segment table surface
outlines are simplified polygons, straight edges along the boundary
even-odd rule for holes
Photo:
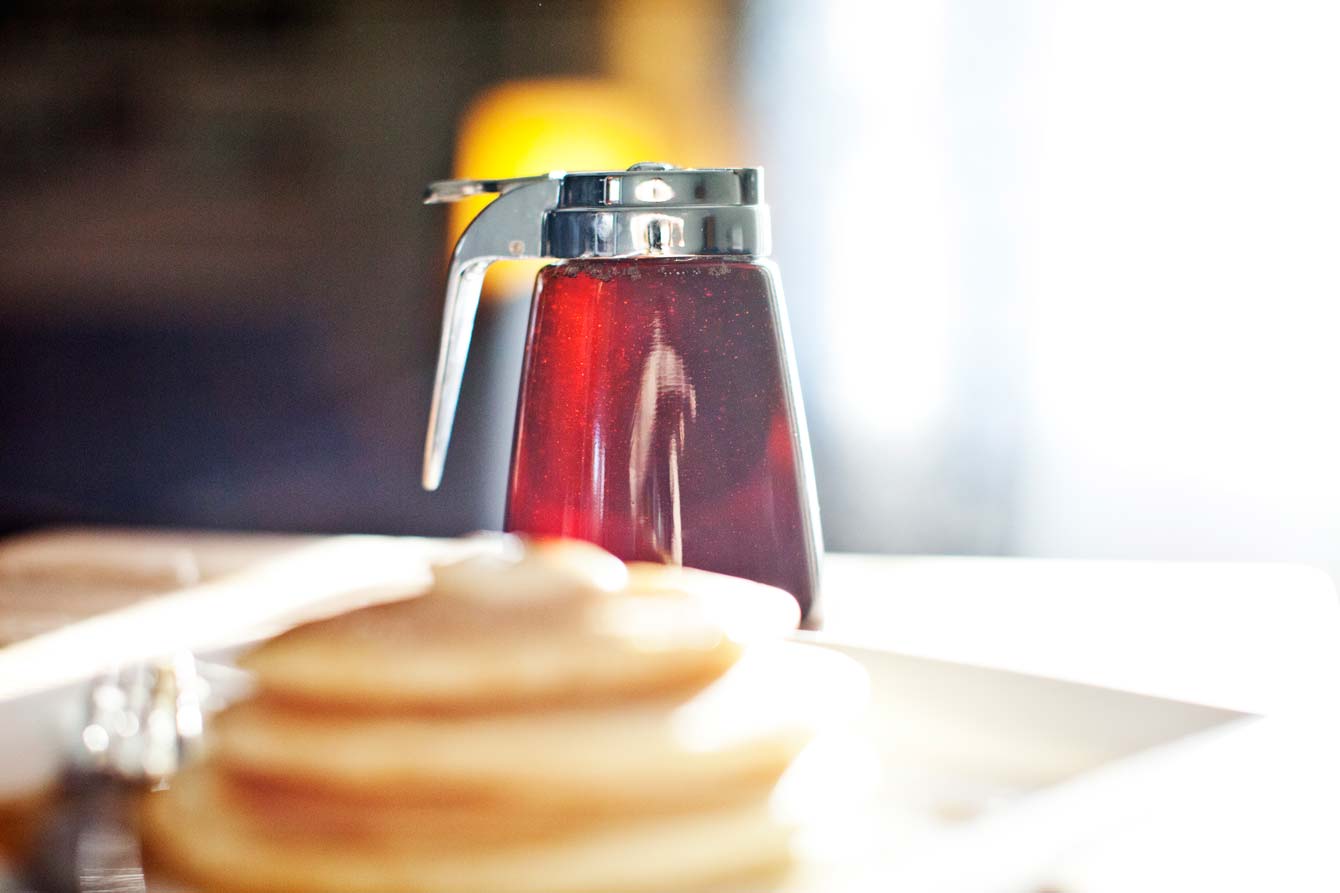
[[[1055,865],[1056,888],[1094,893],[1111,890],[1340,890],[1340,864],[1332,840],[1340,828],[1336,672],[1340,610],[1330,578],[1318,570],[1288,565],[1054,561],[1015,559],[835,555],[826,561],[823,637],[916,655],[1040,675],[1262,714],[1268,719],[1205,752],[1194,774],[1179,778],[1143,824],[1121,826],[1062,855]],[[211,555],[212,569],[193,587],[0,649],[0,700],[74,679],[114,660],[154,653],[170,643],[196,648],[222,645],[348,603],[347,589],[369,583],[368,565],[404,559],[406,541],[370,538],[267,540],[263,567],[247,570],[233,540]],[[308,578],[314,548],[330,558],[329,573],[318,582]],[[418,581],[405,562],[394,585],[412,588]],[[1121,773],[1101,784],[1122,786]],[[0,547],[0,577],[8,553]],[[1057,821],[1055,809],[1038,821]]]
[[[1330,683],[1340,636],[1340,605],[1328,574],[1298,565],[1041,560],[1006,558],[904,557],[833,554],[826,562],[824,632],[836,638],[908,653],[1023,672],[1263,714],[1317,697],[1316,686]]]
[[[918,655],[1017,671],[1264,714],[1317,698],[1316,686],[1330,682],[1340,634],[1340,605],[1329,577],[1319,570],[1295,565],[1040,560],[1008,558],[915,557],[830,554],[825,561],[823,634],[844,641]],[[0,650],[0,697],[6,697],[6,666],[18,671],[21,661],[67,657],[65,673],[177,642],[193,648],[268,624],[290,622],[309,610],[320,611],[343,590],[376,581],[367,564],[397,565],[390,578],[412,579],[404,546],[421,549],[426,541],[371,537],[331,538],[70,529],[0,543],[0,586],[15,580],[35,593],[34,604],[5,603],[0,614],[48,611],[52,581],[87,588],[90,580],[109,583],[108,606],[124,609]],[[298,579],[313,562],[298,560],[290,572],[263,573],[239,587],[231,579],[322,549],[332,556],[329,572],[319,579]],[[100,603],[88,599],[81,607],[95,615]],[[198,584],[163,596],[177,582]]]

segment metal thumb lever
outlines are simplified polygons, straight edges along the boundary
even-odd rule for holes
[[[477,195],[494,193],[503,194],[525,185],[563,178],[564,172],[552,172],[546,175],[495,179],[464,179],[435,181],[426,187],[423,199],[424,204],[450,203]]]

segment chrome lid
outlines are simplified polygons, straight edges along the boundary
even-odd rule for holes
[[[721,169],[679,169],[664,163],[644,162],[632,166],[627,171],[572,173],[563,175],[559,201],[559,209],[627,207],[725,207],[761,205],[762,170],[757,168]]]
[[[506,193],[530,184],[547,184],[540,202],[526,209],[536,215],[538,245],[510,255],[567,258],[740,255],[765,257],[771,250],[769,212],[762,196],[762,169],[756,168],[680,169],[665,163],[643,162],[622,171],[577,172],[501,180],[444,180],[428,186],[426,203],[446,202],[487,192]],[[509,225],[525,224],[513,217]]]

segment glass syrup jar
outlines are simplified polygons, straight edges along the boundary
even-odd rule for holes
[[[537,277],[525,350],[506,503],[505,528],[512,532],[577,537],[600,545],[624,560],[647,560],[732,574],[783,588],[795,596],[810,624],[817,618],[821,540],[808,440],[777,267],[769,260],[770,228],[760,168],[681,169],[646,162],[624,171],[569,173],[503,180],[442,181],[429,186],[425,201],[436,204],[490,191],[500,195],[477,216],[455,245],[448,272],[443,335],[425,453],[424,487],[439,486],[485,268],[494,261],[525,257],[554,258]]]

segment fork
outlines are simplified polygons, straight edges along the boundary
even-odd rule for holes
[[[146,888],[133,807],[141,793],[162,787],[196,747],[201,736],[205,706],[212,688],[190,653],[182,652],[162,660],[109,672],[89,685],[78,740],[59,784],[58,795],[38,833],[32,855],[22,875],[23,889],[35,893],[145,893]]]

